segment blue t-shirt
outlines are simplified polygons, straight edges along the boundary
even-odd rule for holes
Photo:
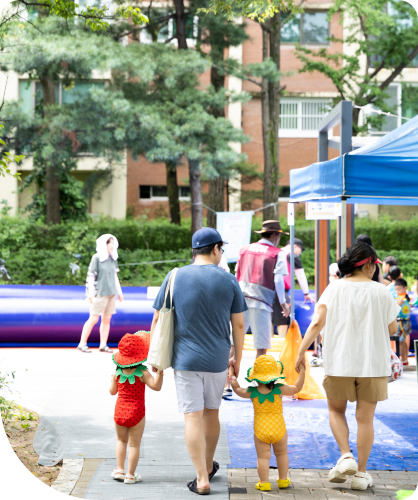
[[[216,265],[197,265],[193,264],[179,269],[176,275],[173,296],[175,331],[172,365],[174,369],[185,371],[221,372],[227,369],[229,360],[230,342],[230,318],[231,314],[243,312],[248,308],[236,278]],[[165,279],[153,305],[155,309],[159,310],[163,307],[165,291],[171,271]],[[169,298],[167,298],[167,307],[169,307]]]

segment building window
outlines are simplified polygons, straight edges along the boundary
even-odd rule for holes
[[[152,199],[167,200],[168,198],[167,186],[159,185],[161,186],[157,186],[139,185],[139,199]],[[179,198],[184,200],[190,198],[190,186],[179,186],[179,192],[178,194]]]
[[[329,23],[326,12],[304,12],[306,13],[294,15],[281,29],[281,42],[285,44],[291,44],[300,43],[310,45],[329,45]],[[289,14],[282,14],[283,22]]]
[[[383,120],[383,124],[380,130],[375,127],[370,127],[370,135],[384,135],[402,125],[402,84],[391,84],[383,91],[389,96],[386,100],[386,105],[391,109],[391,113],[397,116],[385,116]],[[378,109],[374,105],[368,105],[364,110],[365,115],[369,114],[376,117],[378,115],[372,111]]]
[[[55,84],[55,97],[57,105],[66,105],[72,103],[88,94],[91,88],[96,87],[102,88],[105,86],[105,82],[101,81],[75,81],[72,86],[66,87],[60,82]],[[38,82],[27,80],[19,80],[19,98],[21,101],[21,110],[29,114],[42,103],[43,97],[43,92],[42,85]]]
[[[285,199],[289,199],[290,197],[290,186],[279,186],[279,199],[283,200]]]
[[[298,99],[290,98],[282,98],[280,102],[280,116],[279,137],[317,137],[318,131],[318,126],[323,117],[332,109],[332,103],[331,99],[325,99],[303,98]]]

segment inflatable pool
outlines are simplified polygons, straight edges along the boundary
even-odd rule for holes
[[[69,347],[78,345],[83,325],[89,316],[89,304],[85,297],[85,286],[15,285],[0,285],[0,347]],[[117,314],[112,316],[109,340],[109,345],[115,346],[125,333],[133,333],[139,330],[149,330],[154,312],[152,305],[159,287],[123,287],[124,301],[116,304]],[[303,292],[295,290],[295,316],[299,325],[303,335],[311,322],[315,304],[304,304]],[[412,326],[411,347],[414,338],[418,338],[418,308],[413,308],[411,316]],[[99,322],[93,329],[89,342],[91,346],[99,345]]]

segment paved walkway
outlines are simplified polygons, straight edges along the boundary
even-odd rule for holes
[[[116,439],[113,422],[113,411],[116,398],[109,395],[108,388],[114,366],[109,355],[98,353],[97,349],[91,355],[84,355],[73,349],[1,349],[0,360],[4,359],[5,368],[16,371],[15,400],[41,414],[41,420],[35,443],[35,447],[44,462],[53,464],[64,458],[84,458],[83,471],[71,495],[81,498],[99,498],[103,500],[127,500],[151,498],[169,500],[189,498],[186,482],[194,477],[192,466],[183,438],[184,429],[183,418],[178,412],[172,370],[166,372],[163,389],[159,394],[147,389],[147,420],[140,460],[137,472],[143,476],[143,482],[127,486],[110,479],[110,472],[115,466],[114,450]],[[326,470],[292,469],[293,486],[288,490],[262,494],[255,490],[256,469],[227,469],[233,449],[229,450],[224,424],[222,425],[221,436],[215,458],[221,463],[221,469],[213,483],[212,490],[215,498],[224,500],[228,499],[228,481],[231,488],[246,488],[241,493],[229,492],[230,500],[271,498],[284,495],[288,498],[309,495],[318,500],[333,500],[337,496],[352,496],[351,490],[332,486],[326,479]],[[356,492],[355,496],[373,495],[388,498],[398,489],[410,489],[417,481],[417,473],[404,473],[376,472],[376,487],[367,493]],[[389,386],[391,395],[396,394],[399,399],[418,395],[416,372],[406,372],[403,379]],[[245,352],[239,383],[244,386],[247,368],[253,364],[255,352]],[[241,422],[245,438],[244,446],[252,447],[252,427],[246,422]],[[320,385],[322,381],[324,371],[320,368],[314,368],[311,373]],[[222,421],[225,410],[228,403],[224,403],[221,412]],[[243,417],[237,413],[235,419],[239,424]]]

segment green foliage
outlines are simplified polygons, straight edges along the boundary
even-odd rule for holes
[[[340,43],[349,48],[342,53],[336,53],[334,49],[322,48],[315,50],[300,45],[296,47],[296,55],[303,64],[300,72],[320,72],[332,81],[341,96],[335,101],[350,100],[356,105],[363,106],[370,104],[385,112],[397,112],[387,104],[388,95],[384,91],[418,53],[418,23],[416,11],[412,6],[405,2],[394,0],[372,0],[365,2],[354,0],[336,0],[328,12],[328,19],[341,12],[341,24],[344,23],[344,39],[338,39],[331,34],[330,42]],[[384,116],[368,115],[363,123],[359,123],[358,109],[353,109],[353,129],[355,133],[367,132],[369,125],[380,128],[384,122]],[[362,68],[359,61],[366,61],[366,67]]]
[[[19,18],[22,10],[37,8],[41,8],[44,12],[50,16],[56,16],[67,21],[76,18],[83,19],[88,27],[95,31],[106,30],[109,26],[109,20],[125,19],[129,19],[136,25],[141,25],[148,22],[148,18],[143,14],[139,8],[124,4],[116,7],[113,12],[107,5],[101,6],[96,6],[87,4],[82,7],[77,3],[72,0],[42,0],[41,2],[28,0],[24,2],[19,0],[15,0],[10,3],[15,10],[16,14],[8,13],[11,18],[15,17]]]
[[[14,405],[13,401],[7,400],[4,396],[0,394],[0,413],[2,422],[4,427],[12,420],[14,413]],[[0,372],[0,393],[7,394],[12,392],[9,385],[15,378],[15,372],[6,372],[2,371],[4,372]]]
[[[7,174],[20,180],[21,173],[12,174],[11,169],[11,164],[14,162],[19,163],[25,157],[22,155],[13,155],[7,151],[3,151],[0,156],[0,177],[5,177]],[[0,124],[0,137],[3,135],[4,124]],[[0,138],[0,144],[0,145],[5,146],[6,144],[4,140]]]
[[[262,22],[272,17],[276,13],[280,11],[299,10],[294,0],[210,0],[208,8],[199,9],[200,12],[205,13],[212,13],[216,15],[223,14],[229,19],[231,19],[236,16],[242,16]]]

